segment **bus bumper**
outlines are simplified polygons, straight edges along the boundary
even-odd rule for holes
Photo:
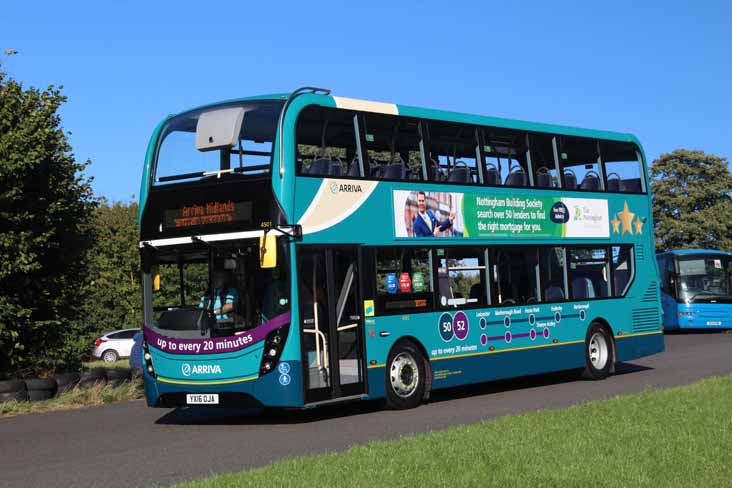
[[[144,387],[147,406],[158,408],[173,408],[187,406],[187,393],[214,393],[219,395],[219,407],[245,408],[262,406],[279,407],[303,407],[303,395],[301,366],[299,361],[282,361],[275,370],[265,375],[254,378],[243,378],[223,383],[187,381],[183,382],[162,377],[154,377],[145,370],[144,375]]]

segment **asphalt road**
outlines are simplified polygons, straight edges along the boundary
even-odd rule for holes
[[[430,403],[410,411],[381,411],[368,401],[310,411],[285,411],[163,410],[147,408],[142,401],[78,410],[0,419],[0,486],[17,487],[87,486],[122,487],[161,485],[264,465],[284,457],[342,449],[372,440],[393,438],[406,434],[442,429],[452,425],[470,423],[489,418],[533,410],[561,408],[589,400],[649,389],[687,384],[708,376],[732,374],[732,333],[698,333],[666,336],[666,353],[619,365],[616,374],[603,382],[576,380],[576,374],[561,373],[434,392]]]

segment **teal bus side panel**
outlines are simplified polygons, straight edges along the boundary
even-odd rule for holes
[[[617,362],[629,361],[653,354],[659,353],[664,351],[664,337],[662,333],[650,334],[630,337],[626,338],[622,337],[616,337],[616,358]]]
[[[535,349],[467,357],[450,358],[432,362],[432,390],[536,374],[579,368],[584,365],[583,344],[567,344]],[[369,398],[377,398],[385,396],[385,367],[369,368]]]
[[[531,375],[542,374],[565,370],[584,368],[584,342],[580,343],[565,344],[541,348],[504,352],[493,354],[442,360],[432,362],[432,390],[444,388]],[[616,337],[616,354],[618,362],[627,361],[658,353],[664,350],[663,334],[652,334],[651,335],[630,337],[626,339]],[[384,366],[368,369],[369,397],[374,398],[384,397],[386,376]]]

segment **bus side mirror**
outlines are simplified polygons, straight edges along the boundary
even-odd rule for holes
[[[260,237],[260,268],[265,269],[277,268],[277,236],[273,235],[265,235]]]

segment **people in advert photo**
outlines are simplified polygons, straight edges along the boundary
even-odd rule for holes
[[[452,193],[418,191],[409,193],[404,202],[404,222],[408,237],[452,237],[458,234],[455,227],[456,221],[455,209],[457,200]]]

